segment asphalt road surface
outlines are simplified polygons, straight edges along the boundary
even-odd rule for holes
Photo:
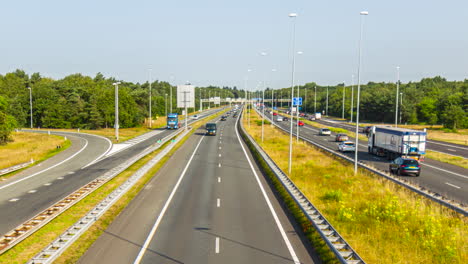
[[[79,263],[226,263],[314,263],[311,248],[296,231],[297,226],[292,223],[271,190],[254,162],[248,151],[245,153],[235,129],[235,118],[231,117],[226,121],[218,121],[218,132],[216,136],[205,136],[202,129],[198,130],[168,161],[146,186],[81,258]]]
[[[82,133],[64,133],[72,142],[72,146],[68,149],[50,159],[43,162],[39,166],[35,166],[5,181],[0,184],[0,234],[4,234],[56,203],[74,191],[95,179],[139,153],[160,139],[175,131],[162,129],[161,132],[111,156],[93,163],[99,157],[106,153],[109,148],[109,142],[104,138]],[[220,110],[214,109],[204,112],[200,117],[214,113]],[[53,166],[60,162],[64,162],[54,168]],[[63,134],[58,132],[55,134]]]
[[[457,166],[432,160],[426,158],[422,164],[420,177],[408,176],[399,176],[444,196],[468,205],[468,170]],[[299,135],[319,144],[334,150],[338,150],[338,143],[334,141],[335,135],[333,132],[331,136],[319,136],[317,128],[307,125],[300,127]],[[369,154],[367,150],[367,141],[359,141],[358,157],[360,161],[373,166],[379,169],[388,171],[389,163],[387,159]],[[275,122],[287,131],[290,129],[290,120],[281,122]],[[354,159],[354,152],[345,154]],[[272,115],[266,112],[267,117],[271,120]],[[297,126],[293,126],[293,133],[295,134]],[[350,140],[355,141],[351,137]]]
[[[468,158],[468,147],[465,145],[456,144],[439,141],[433,140],[427,140],[426,145],[426,149],[440,152],[465,158]],[[329,119],[324,119],[320,120],[316,120],[316,122],[333,127],[338,127],[353,131],[355,131],[355,126],[348,124],[344,121],[340,121]],[[365,133],[359,132],[363,134]]]

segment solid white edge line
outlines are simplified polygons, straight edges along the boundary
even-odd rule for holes
[[[87,146],[88,144],[88,140],[84,138],[80,138],[84,140],[85,140],[86,143],[85,144],[80,150],[71,156],[64,160],[48,168],[38,172],[31,175],[18,180],[2,186],[1,185],[0,190],[1,190],[8,187],[23,181],[31,178],[37,175],[54,168],[64,163],[73,158],[77,155],[81,153]]]
[[[83,169],[93,164],[106,155],[107,155],[113,146],[113,144],[109,139],[104,137],[104,139],[106,139],[109,144],[109,146],[107,150],[102,154],[94,160],[83,167],[80,169]]]
[[[240,138],[239,133],[237,129],[237,126],[239,118],[236,121],[235,128],[236,134],[245,156],[249,164],[251,169],[254,174],[261,191],[271,212],[277,226],[286,245],[293,260],[295,264],[299,264],[300,262],[292,246],[276,213],[270,200],[269,199],[267,194],[263,186],[247,153],[244,147]]]
[[[450,183],[448,182],[445,183],[445,184],[458,189],[461,189],[461,187]]]
[[[468,179],[468,176],[467,176],[453,172],[443,169],[439,168],[435,166],[430,165],[422,162],[421,164],[425,166],[427,166],[438,170],[443,171],[447,173],[449,173],[463,178]]]
[[[215,253],[218,254],[219,252],[219,250],[220,246],[219,248],[220,241],[219,237],[216,237],[215,242]]]
[[[450,147],[457,148],[464,150],[468,150],[468,148],[456,146],[442,143],[436,142],[429,140],[426,141],[429,143],[436,144]]]
[[[178,188],[188,169],[188,168],[192,161],[204,137],[201,137],[200,141],[199,142],[193,152],[188,162],[180,176],[169,197],[159,215],[148,236],[139,253],[137,257],[133,263],[135,264],[140,263],[147,249],[149,244],[153,238],[158,228],[161,221],[165,214],[165,213],[169,206]]]

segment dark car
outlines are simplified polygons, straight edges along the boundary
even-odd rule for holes
[[[421,167],[418,161],[414,159],[408,158],[404,158],[400,157],[390,162],[392,163],[389,164],[389,169],[390,173],[400,175],[413,175],[418,176],[420,175]]]
[[[287,117],[283,117],[283,121],[288,121],[288,118]]]
[[[367,135],[369,134],[372,127],[373,126],[367,126],[363,128],[362,131],[364,133]]]
[[[221,118],[221,121],[226,121],[226,117],[227,118],[224,114]]]

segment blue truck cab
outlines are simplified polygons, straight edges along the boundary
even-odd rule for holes
[[[167,129],[178,129],[179,127],[178,118],[178,114],[176,113],[171,113],[167,115]]]

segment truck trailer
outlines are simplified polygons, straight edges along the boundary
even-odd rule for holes
[[[368,152],[375,155],[380,156],[387,157],[387,159],[392,160],[398,157],[411,158],[422,161],[424,158],[427,133],[422,131],[400,128],[376,126],[372,126],[368,135]]]

